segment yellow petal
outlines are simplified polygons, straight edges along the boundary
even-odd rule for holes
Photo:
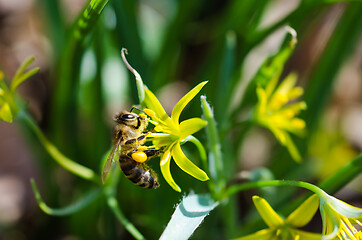
[[[290,100],[295,99],[303,95],[304,91],[304,89],[300,87],[295,87],[291,89],[288,93],[288,97]]]
[[[281,83],[275,92],[283,95],[287,95],[291,89],[295,86],[297,79],[297,74],[295,73],[290,73]]]
[[[263,240],[269,240],[274,238],[272,238],[275,234],[275,230],[269,229],[265,229],[261,230],[252,234],[238,238],[232,240],[256,240],[254,239]]]
[[[276,228],[282,225],[283,225],[284,220],[278,215],[268,203],[266,200],[258,196],[253,196],[253,200],[254,204],[265,223],[271,228]]]
[[[268,83],[265,89],[266,95],[268,99],[269,99],[272,94],[274,91],[277,84],[279,80],[279,78],[282,72],[281,69],[280,70],[276,72],[272,78]]]
[[[178,141],[172,149],[172,155],[177,165],[185,172],[197,179],[203,181],[209,180],[209,178],[205,172],[199,168],[185,156],[186,155],[182,152],[181,147],[179,142]]]
[[[285,146],[286,146],[290,154],[295,161],[299,163],[302,162],[302,158],[297,148],[289,135],[290,134],[285,134],[286,141],[284,145]]]
[[[299,236],[299,240],[320,240],[322,237],[322,235],[317,233],[308,232],[296,229],[290,229],[291,233],[295,236]]]
[[[160,165],[161,170],[162,174],[167,182],[175,191],[180,192],[182,192],[181,191],[180,187],[176,184],[172,177],[170,170],[170,158],[171,160],[170,146],[164,153],[161,158]]]
[[[258,99],[257,111],[255,113],[257,118],[261,115],[265,114],[266,113],[267,99],[267,95],[264,89],[259,86],[258,86],[256,90],[257,95]]]
[[[8,103],[4,103],[3,106],[0,106],[0,120],[3,120],[7,122],[11,123],[13,119],[13,115],[12,114],[11,109]]]
[[[208,81],[203,81],[205,82],[202,82],[195,87],[179,100],[179,101],[175,106],[172,112],[171,117],[172,120],[175,125],[178,124],[180,115],[183,110],[190,101],[199,93],[202,88],[207,82]]]
[[[159,118],[163,121],[168,124],[172,124],[171,120],[167,114],[159,101],[156,97],[149,89],[145,89],[145,100],[146,106],[156,114],[158,118]],[[150,114],[150,112],[148,109],[147,112],[148,110]]]
[[[197,132],[207,125],[207,121],[204,120],[200,118],[192,118],[181,122],[180,125],[180,131],[179,136],[181,140],[182,140],[188,136],[193,134],[196,132]]]
[[[287,217],[286,222],[295,227],[302,227],[308,223],[312,218],[315,214],[318,209],[319,203],[319,197],[315,194],[314,194],[305,201],[295,210]]]

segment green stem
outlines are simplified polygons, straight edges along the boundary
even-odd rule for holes
[[[104,189],[104,193],[106,197],[107,204],[114,214],[119,221],[125,228],[135,239],[140,240],[145,239],[144,237],[130,221],[126,218],[124,214],[120,208],[117,200],[115,196],[116,194],[117,187],[117,183],[119,182],[120,171],[114,171],[111,179],[107,182],[111,182]]]
[[[224,168],[221,149],[221,146],[216,123],[213,112],[211,106],[207,103],[206,96],[202,95],[201,98],[201,102],[203,111],[203,115],[204,119],[209,123],[206,127],[206,130],[208,142],[208,146],[210,150],[209,165],[209,170],[211,175],[211,179],[214,181],[215,185],[214,193],[217,196],[224,191],[226,183],[224,173]]]
[[[52,157],[55,161],[65,169],[74,174],[82,178],[98,183],[100,183],[100,180],[93,170],[90,169],[73,161],[62,154],[46,137],[30,116],[26,112],[23,111],[19,112],[19,117],[24,120],[27,125],[28,125],[38,138],[46,150]]]
[[[113,212],[117,218],[126,229],[135,239],[140,240],[145,239],[144,237],[136,228],[125,216],[121,210],[118,204],[117,200],[114,196],[110,195],[111,196],[107,196],[107,204]]]
[[[204,166],[205,167],[207,167],[207,156],[206,151],[204,147],[200,141],[198,139],[191,135],[189,135],[185,140],[185,142],[192,142],[197,148],[199,152],[200,156],[201,159]]]
[[[298,181],[284,180],[273,180],[269,181],[265,181],[253,182],[239,185],[235,185],[228,188],[223,198],[227,198],[237,193],[238,192],[243,191],[254,188],[268,187],[277,186],[292,186],[304,188],[309,190],[315,193],[320,196],[324,196],[325,194],[323,190],[312,184],[305,182]]]
[[[344,166],[339,170],[331,176],[326,179],[319,184],[319,187],[323,189],[327,192],[331,194],[339,190],[362,172],[362,154],[360,154],[350,162]]]
[[[128,62],[125,56],[125,54],[128,54],[127,49],[123,48],[122,47],[121,54],[123,61],[128,69],[134,74],[136,81],[137,90],[140,104],[142,109],[146,107],[145,104],[144,100],[145,98],[145,94],[144,85],[141,77],[139,73],[133,68],[131,66]]]
[[[79,86],[79,74],[82,57],[86,47],[86,40],[94,26],[108,0],[91,0],[75,21],[73,25],[68,39],[59,62],[59,66],[56,83],[51,116],[52,127],[54,142],[63,149],[67,149],[67,152],[75,155],[78,153],[78,149],[76,140],[78,137],[77,114],[77,98]]]

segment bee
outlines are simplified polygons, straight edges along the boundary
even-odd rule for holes
[[[129,111],[123,111],[117,114],[114,118],[116,125],[113,131],[113,147],[108,157],[102,173],[102,182],[104,183],[108,175],[117,152],[119,153],[119,165],[126,177],[135,184],[144,188],[154,189],[159,187],[158,177],[154,170],[149,167],[145,162],[154,157],[158,156],[163,150],[145,146],[146,138],[149,133],[146,129],[148,125],[148,118],[143,114],[136,114],[131,111],[136,108],[134,107]]]

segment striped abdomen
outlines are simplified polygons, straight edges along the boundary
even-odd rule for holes
[[[159,184],[157,174],[149,167],[144,163],[139,163],[135,161],[130,157],[127,155],[120,155],[119,163],[122,170],[127,178],[135,184],[141,187],[146,188],[152,189],[160,187],[159,186]]]

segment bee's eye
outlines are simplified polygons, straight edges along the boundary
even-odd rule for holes
[[[123,114],[121,118],[124,120],[131,120],[135,118],[135,116],[131,114],[124,114],[124,116]]]

